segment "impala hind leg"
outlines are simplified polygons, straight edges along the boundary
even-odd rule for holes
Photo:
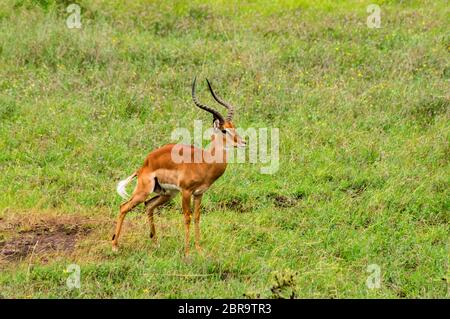
[[[150,228],[150,237],[156,244],[157,240],[156,233],[154,222],[154,210],[159,206],[169,201],[172,197],[173,196],[167,195],[158,195],[145,202],[146,208],[147,206],[147,212]]]
[[[118,216],[116,225],[115,232],[112,238],[112,247],[113,251],[118,251],[118,241],[122,227],[123,222],[125,217],[128,212],[141,203],[144,202],[147,197],[153,189],[154,183],[152,182],[147,182],[145,183],[138,179],[138,184],[136,189],[134,192],[132,197],[126,202],[120,205],[120,212]]]
[[[195,235],[195,245],[197,252],[201,254],[202,250],[200,244],[200,224],[199,226],[200,220],[200,208],[202,196],[201,194],[199,195],[195,195],[194,198],[194,215]]]
[[[190,208],[192,192],[187,190],[183,190],[182,195],[182,207],[184,216],[185,230],[185,254],[186,258],[189,254],[190,246],[190,232],[191,212],[191,208]]]

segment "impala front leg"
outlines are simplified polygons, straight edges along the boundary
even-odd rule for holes
[[[200,208],[202,196],[202,194],[194,196],[194,214],[195,234],[195,243],[196,249],[198,253],[202,253],[202,250],[200,244],[200,225],[199,227],[200,219]]]
[[[185,254],[186,258],[189,254],[190,246],[190,232],[191,212],[191,208],[190,208],[192,192],[187,190],[183,190],[182,195],[182,207],[184,216],[185,230]]]

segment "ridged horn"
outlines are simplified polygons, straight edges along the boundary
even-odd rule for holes
[[[197,99],[195,94],[196,84],[196,76],[195,76],[193,81],[192,88],[192,97],[193,101],[197,107],[206,111],[210,113],[214,116],[214,119],[218,119],[221,125],[223,125],[225,121],[224,120],[223,116],[217,111],[211,108],[206,105],[200,103]]]
[[[208,79],[206,79],[209,89],[213,97],[218,103],[222,105],[228,109],[227,118],[226,116],[226,121],[231,121],[234,115],[234,106],[229,103],[224,101],[219,97],[216,94],[213,89],[211,84]]]

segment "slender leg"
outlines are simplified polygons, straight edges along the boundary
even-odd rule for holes
[[[200,193],[200,195],[194,196],[194,214],[195,234],[195,243],[196,249],[199,253],[203,253],[200,245],[200,224],[199,226],[200,220],[200,208],[202,196]]]
[[[189,231],[191,219],[191,210],[190,206],[191,202],[191,198],[192,192],[187,190],[183,190],[182,193],[182,207],[184,216],[185,228],[185,256],[187,257],[189,254],[190,235]]]
[[[147,196],[149,194],[145,192],[139,192],[135,194],[134,194],[130,200],[120,206],[120,212],[118,217],[116,226],[115,233],[112,238],[112,247],[113,251],[117,251],[118,249],[118,241],[120,234],[123,222],[126,215],[126,214],[139,204],[143,202]]]
[[[147,208],[147,212],[150,228],[150,238],[156,243],[157,241],[156,232],[155,228],[153,215],[155,208],[165,203],[173,197],[169,195],[158,195],[145,202],[145,204]]]
[[[118,241],[120,234],[123,222],[125,217],[128,212],[141,203],[144,202],[147,197],[154,187],[154,181],[143,178],[140,176],[138,176],[138,181],[137,186],[131,198],[120,206],[120,212],[117,221],[115,232],[112,238],[112,247],[113,251],[118,251]]]

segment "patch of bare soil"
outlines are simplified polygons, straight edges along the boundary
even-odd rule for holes
[[[18,261],[32,254],[37,255],[60,252],[72,252],[76,243],[79,238],[88,234],[91,229],[88,225],[84,225],[81,223],[65,223],[64,220],[59,221],[54,218],[49,220],[39,220],[29,224],[29,221],[24,223],[16,222],[5,223],[0,232],[2,235],[0,238],[0,259],[4,259],[7,261]],[[1,240],[4,236],[9,234],[10,239],[5,240]]]
[[[302,194],[296,194],[289,196],[283,195],[281,194],[271,193],[266,196],[270,199],[271,199],[276,207],[284,208],[293,207],[297,205],[299,201],[303,199],[304,195]]]
[[[244,212],[246,211],[244,203],[242,199],[235,197],[233,198],[231,198],[220,204],[223,208],[233,210],[233,211]]]

